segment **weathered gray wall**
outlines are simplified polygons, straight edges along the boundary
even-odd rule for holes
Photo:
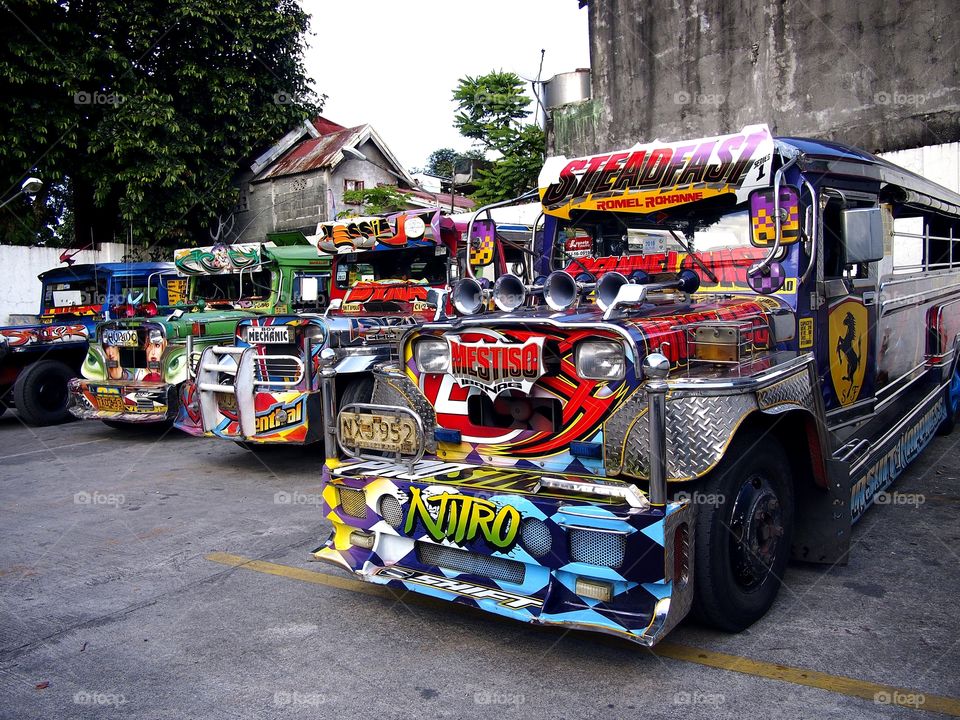
[[[805,135],[839,140],[875,151],[889,151],[960,140],[960,7],[955,0],[662,0],[589,0],[589,15],[593,100],[555,112],[550,136],[551,152],[570,156],[612,149],[658,138],[675,139],[739,130],[744,125],[765,121],[779,135]]]
[[[343,185],[345,179],[364,180],[366,189],[382,184],[396,185],[397,178],[385,170],[389,163],[373,142],[367,141],[358,148],[371,162],[346,157],[333,171],[322,169],[255,183],[242,182],[243,187],[247,188],[248,211],[236,213],[235,230],[239,235],[238,239],[245,242],[262,242],[267,232],[279,231],[302,230],[308,235],[314,233],[318,222],[333,219],[333,209],[330,205],[330,195],[327,191],[328,182],[333,191],[334,206],[337,212],[356,208],[343,204]]]

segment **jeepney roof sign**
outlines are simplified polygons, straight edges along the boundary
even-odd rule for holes
[[[193,248],[182,248],[174,250],[174,263],[179,274],[188,276],[237,273],[254,267],[262,263],[262,249],[259,243],[236,244],[228,245],[221,243],[212,246]]]
[[[626,150],[572,159],[561,156],[547,159],[538,179],[544,213],[568,219],[572,210],[622,211],[644,214],[724,194],[735,193],[739,202],[746,200],[750,190],[770,186],[774,141],[766,124],[745,127],[740,133],[672,143],[655,142],[638,145]]]
[[[336,254],[367,250],[385,250],[432,245],[440,242],[440,213],[437,209],[413,213],[401,213],[386,217],[355,217],[319,223],[317,229],[317,249],[322,254]]]

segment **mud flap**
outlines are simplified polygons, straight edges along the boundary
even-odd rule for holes
[[[833,564],[846,564],[849,552],[852,522],[850,506],[852,485],[849,463],[832,459],[827,462],[828,487],[824,489],[810,482],[797,489],[794,535],[791,558],[805,562]]]

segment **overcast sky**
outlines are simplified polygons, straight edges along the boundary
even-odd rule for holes
[[[445,146],[465,151],[471,145],[453,129],[455,105],[450,98],[459,78],[479,75],[495,70],[511,71],[530,79],[537,77],[541,49],[546,49],[542,78],[589,66],[587,8],[579,9],[577,0],[491,0],[469,3],[435,0],[350,0],[341,3],[328,0],[303,0],[304,9],[313,16],[305,61],[308,75],[314,79],[317,92],[328,94],[324,116],[347,127],[370,122],[406,168],[422,167],[431,151]]]

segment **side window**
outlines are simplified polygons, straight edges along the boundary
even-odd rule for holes
[[[298,309],[320,311],[326,308],[329,303],[329,297],[330,275],[317,273],[298,273],[294,278],[292,307]],[[315,284],[316,293],[312,292]]]
[[[843,203],[840,199],[830,198],[823,212],[823,252],[824,278],[838,278],[843,276],[846,262],[842,236],[842,217]]]

